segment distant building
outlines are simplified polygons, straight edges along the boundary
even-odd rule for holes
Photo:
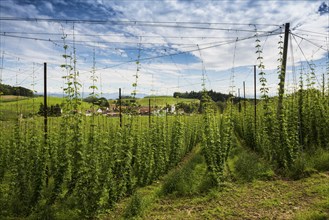
[[[120,113],[118,112],[109,112],[105,115],[107,116],[112,117],[119,117]]]
[[[140,113],[138,114],[145,115],[149,114],[149,107],[147,106],[144,106],[140,107],[138,111]],[[152,112],[152,109],[151,110]]]
[[[170,108],[169,110],[168,108],[169,113],[175,113],[176,111],[176,106],[175,105],[171,105]]]
[[[88,116],[92,116],[92,112],[90,110],[86,110],[85,115]]]

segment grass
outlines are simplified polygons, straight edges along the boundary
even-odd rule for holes
[[[143,197],[140,193],[137,193],[133,194],[125,210],[124,215],[125,218],[128,219],[134,218],[142,215],[147,206],[147,203]]]
[[[243,148],[238,141],[234,138],[234,147],[230,155],[226,172],[226,181],[219,188],[208,186],[208,190],[202,190],[202,184],[206,183],[206,174],[204,161],[199,153],[195,152],[188,156],[184,163],[176,168],[158,182],[150,186],[139,189],[140,193],[137,200],[133,197],[118,204],[117,208],[101,219],[123,219],[128,217],[132,219],[199,219],[285,219],[306,220],[313,219],[317,220],[329,219],[329,171],[314,172],[300,179],[295,180],[275,175],[271,167],[255,154]],[[322,159],[312,160],[313,168],[317,163],[322,168],[327,160]],[[127,215],[130,211],[136,213],[134,217]],[[321,151],[321,155],[326,155],[327,151]],[[139,207],[138,211],[133,209],[129,207]],[[144,206],[146,200],[148,205]],[[321,156],[317,153],[313,155]]]
[[[157,201],[153,207],[142,219],[239,219],[329,219],[329,214],[328,201],[329,195],[327,192],[329,179],[328,175],[315,174],[308,178],[296,181],[278,180],[266,181],[258,180],[246,183],[231,182],[226,185],[220,190],[212,190],[205,194],[181,197],[165,197]],[[311,218],[301,218],[306,212]],[[307,193],[311,189],[311,194]]]
[[[320,148],[315,151],[313,155],[312,153],[311,156],[309,160],[312,168],[316,169],[318,171],[329,171],[329,151],[325,151],[325,150]]]
[[[164,181],[162,186],[161,193],[163,195],[167,195],[171,194],[176,196],[180,196],[193,195],[198,193],[203,190],[204,186],[204,182],[206,179],[206,167],[204,161],[204,157],[198,152],[180,169],[175,172],[171,173]]]
[[[20,96],[8,95],[1,95],[0,98],[0,103],[3,102],[10,102],[20,100],[29,99],[29,97]]]
[[[262,179],[264,180],[273,178],[274,174],[274,172],[269,164],[265,161],[260,158],[259,157],[256,153],[252,152],[250,152],[242,148],[239,149],[241,149],[238,154],[235,159],[234,157],[233,172],[235,173],[235,177],[241,181],[250,182],[257,179]]]
[[[324,213],[317,211],[305,211],[307,212],[303,212],[296,215],[295,220],[327,220],[329,216]]]
[[[0,120],[11,120],[16,119],[18,114],[23,114],[23,116],[27,116],[32,114],[36,114],[39,110],[40,104],[44,102],[43,97],[37,97],[31,98],[19,96],[1,96],[1,100],[7,100],[5,101],[0,101]],[[63,103],[63,98],[57,97],[49,97],[48,96],[47,101],[48,106],[59,104]],[[90,104],[85,102],[82,102],[81,110],[85,110],[90,108]]]
[[[166,175],[162,176],[159,180],[148,186],[137,189],[131,197],[123,199],[121,202],[117,203],[114,210],[110,210],[108,214],[97,216],[101,219],[107,220],[108,219],[143,219],[148,212],[159,199],[164,197],[169,194],[169,196],[180,196],[188,194],[191,192],[184,187],[184,188],[177,187],[183,183],[173,183],[174,178],[179,174],[183,172],[190,171],[192,167],[195,167],[200,164],[200,160],[204,160],[200,158],[199,147],[195,147],[178,165],[177,167],[173,169]],[[169,181],[174,184],[174,190],[172,191],[167,189]]]
[[[291,179],[295,179],[295,180],[307,177],[314,173],[320,172],[324,172],[329,171],[329,151],[321,148],[318,148],[317,150],[310,152],[303,152],[300,156],[295,162],[291,168],[284,171],[282,174]]]

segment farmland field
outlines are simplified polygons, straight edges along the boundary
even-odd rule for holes
[[[30,117],[31,115],[36,114],[39,110],[40,104],[44,102],[43,97],[34,97],[36,98],[17,96],[1,96],[0,100],[3,100],[0,106],[0,120],[13,120],[18,117],[16,116],[20,114],[21,114],[26,117]],[[63,103],[63,98],[53,97],[48,97],[47,102],[48,106],[59,104]],[[90,108],[90,104],[83,102],[82,103],[82,110],[85,110]]]
[[[112,220],[129,219],[133,220],[238,219],[322,220],[329,219],[329,43],[328,32],[329,10],[328,0],[156,0],[89,1],[73,0],[22,1],[16,0],[0,0],[0,220]]]
[[[204,113],[192,116],[169,115],[160,117],[154,116],[150,118],[133,115],[124,115],[120,128],[119,119],[100,116],[87,117],[82,114],[65,114],[61,117],[48,117],[47,133],[44,133],[43,118],[38,116],[1,122],[0,151],[1,164],[0,169],[0,201],[2,218],[21,217],[66,219],[93,218],[97,216],[103,219],[136,218],[179,219],[188,214],[192,219],[207,218],[226,218],[230,219],[268,217],[275,214],[279,219],[300,217],[305,213],[311,216],[328,216],[328,168],[329,163],[327,113],[328,109],[315,106],[317,110],[309,112],[313,102],[322,107],[327,104],[326,97],[319,95],[317,91],[309,90],[302,94],[307,105],[303,106],[304,127],[310,126],[307,131],[301,130],[304,139],[298,139],[298,126],[287,126],[298,122],[297,118],[288,118],[290,114],[299,109],[291,107],[291,103],[298,105],[298,97],[291,96],[284,99],[285,110],[283,114],[284,129],[280,131],[280,118],[270,114],[263,115],[267,108],[259,107],[256,134],[254,129],[253,106],[248,101],[240,112],[238,106],[228,102],[225,112],[221,114],[207,101],[203,101]],[[10,103],[14,106],[29,106],[30,99]],[[278,99],[272,99],[268,103],[262,102],[257,105],[275,106]],[[235,209],[234,198],[244,198]],[[266,134],[269,125],[271,125],[272,135]],[[62,99],[52,98],[50,103],[56,103]],[[1,104],[3,109],[8,106],[7,102]],[[248,202],[254,203],[253,209],[248,206]],[[306,189],[310,184],[315,184],[313,188]],[[190,204],[185,209],[183,203]],[[299,144],[304,141],[303,147]],[[302,202],[299,206],[297,200]]]
[[[0,102],[9,102],[21,100],[28,99],[28,97],[21,96],[9,95],[1,95]]]
[[[15,120],[20,113],[25,117],[30,117],[30,116],[38,113],[40,106],[44,102],[43,97],[37,97],[33,98],[29,97],[18,96],[2,95],[0,98],[1,105],[0,106],[0,120]],[[136,100],[137,105],[144,106],[149,106],[149,98],[151,101],[151,106],[156,106],[159,108],[164,108],[168,105],[170,106],[179,103],[194,103],[198,104],[199,100],[195,99],[191,99],[175,98],[167,96],[158,96],[160,97],[141,98]],[[61,105],[66,100],[63,98],[50,96],[47,100],[47,105],[49,106],[53,105],[54,106],[57,104]],[[90,110],[93,104],[85,102],[81,102],[81,107],[80,105],[81,112],[85,112],[86,110]],[[113,104],[114,100],[109,100],[109,104]],[[123,101],[131,99],[122,99]],[[98,108],[95,105],[94,108]]]

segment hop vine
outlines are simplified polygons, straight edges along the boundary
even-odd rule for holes
[[[257,35],[256,44],[256,54],[258,55],[257,59],[258,65],[258,69],[260,70],[259,75],[260,76],[259,81],[261,84],[261,86],[260,91],[262,95],[262,99],[264,99],[267,104],[268,101],[268,93],[269,89],[267,86],[267,80],[265,77],[266,73],[264,72],[265,66],[264,67],[262,52],[263,54],[262,47],[260,44],[260,41]],[[263,106],[266,108],[267,106],[268,105]]]

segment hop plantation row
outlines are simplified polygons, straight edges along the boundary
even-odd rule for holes
[[[224,157],[219,149],[222,144],[217,140],[220,135],[214,114],[203,118],[199,116],[181,116],[155,117],[150,125],[146,117],[133,116],[124,118],[124,125],[120,128],[118,118],[88,117],[74,114],[58,118],[50,118],[48,132],[45,140],[42,121],[38,119],[18,120],[14,123],[1,123],[0,150],[1,163],[0,170],[0,204],[1,216],[37,216],[43,218],[59,217],[61,213],[67,217],[71,214],[86,218],[90,218],[102,210],[109,209],[122,198],[133,193],[136,187],[144,186],[151,183],[172,168],[195,146],[204,139],[203,143],[207,146],[206,157],[209,164],[209,169],[217,182],[223,171]],[[227,122],[223,118],[221,127]],[[227,137],[224,142],[230,142]],[[208,125],[204,126],[203,119]]]
[[[151,122],[147,118],[131,114],[124,117],[124,124],[117,118],[110,118],[99,116],[86,117],[78,113],[81,106],[79,91],[82,85],[77,81],[79,75],[76,65],[76,52],[74,46],[72,55],[69,55],[68,47],[65,42],[66,36],[63,35],[65,63],[60,66],[67,73],[63,78],[67,87],[63,88],[66,95],[63,105],[63,116],[59,118],[49,118],[47,131],[44,131],[43,123],[41,119],[37,117],[28,119],[17,118],[16,122],[1,122],[0,149],[0,216],[5,218],[18,217],[27,217],[45,219],[92,218],[105,210],[110,209],[123,197],[133,194],[136,188],[150,184],[178,164],[187,153],[198,144],[202,144],[209,171],[210,177],[215,185],[219,185],[222,180],[225,161],[228,154],[232,129],[230,119],[226,116],[220,116],[207,107],[208,100],[205,104],[206,113],[204,115],[184,116],[153,117]],[[137,61],[136,81],[133,85],[134,89],[134,98],[138,80],[139,62]],[[94,84],[96,82],[94,65],[91,78]],[[95,96],[97,87],[93,84],[91,96]]]
[[[258,66],[261,86],[260,90],[261,94],[261,98],[257,104],[257,110],[255,113],[255,107],[249,103],[244,102],[244,109],[242,112],[235,109],[233,118],[236,134],[244,140],[247,146],[273,164],[278,171],[296,177],[303,176],[306,166],[304,159],[306,155],[321,155],[323,150],[329,151],[329,81],[326,89],[324,79],[321,86],[322,92],[315,86],[318,81],[315,74],[313,66],[309,63],[309,71],[300,73],[298,88],[295,88],[293,93],[285,95],[283,90],[284,80],[280,81],[278,95],[270,98],[268,95],[269,90],[264,70],[263,57],[261,56],[262,50],[258,39],[256,42],[256,47],[258,55]],[[282,59],[282,39],[279,42],[279,55],[278,78],[282,79],[285,71],[281,65]],[[327,62],[327,76],[329,76],[329,62]],[[327,169],[328,165],[321,168]]]
[[[254,115],[254,106],[246,100],[241,111],[228,102],[225,112],[221,114],[215,111],[209,97],[204,94],[202,102],[204,113],[199,115],[185,116],[152,117],[150,122],[148,117],[130,115],[123,118],[123,124],[121,128],[119,118],[111,118],[100,116],[87,117],[79,114],[69,114],[59,118],[49,118],[48,131],[45,136],[42,118],[20,119],[1,123],[0,150],[0,208],[2,217],[25,217],[49,219],[77,218],[92,218],[114,207],[120,199],[133,194],[137,188],[151,184],[177,165],[195,146],[200,145],[207,167],[207,174],[212,182],[211,186],[219,186],[224,180],[226,165],[232,146],[233,134],[244,141],[245,145],[269,162],[278,174],[299,178],[304,175],[306,165],[302,163],[306,157],[327,152],[329,148],[328,95],[310,87],[292,94],[284,98],[284,110],[279,118],[277,114],[277,97],[258,101],[256,125]],[[316,167],[319,171],[329,169],[325,167]]]
[[[329,120],[328,116],[329,114],[328,95],[324,96],[317,90],[312,89],[310,90],[302,90],[289,96],[284,99],[284,110],[280,116],[277,115],[277,98],[270,99],[267,103],[262,101],[257,104],[257,116],[255,125],[254,105],[245,102],[246,108],[240,112],[236,109],[234,112],[234,123],[236,134],[243,139],[248,147],[262,156],[276,166],[280,170],[284,172],[299,168],[295,166],[305,166],[305,164],[300,164],[306,155],[314,155],[324,150],[329,150]],[[297,171],[296,175],[302,175],[303,168],[301,167]]]

